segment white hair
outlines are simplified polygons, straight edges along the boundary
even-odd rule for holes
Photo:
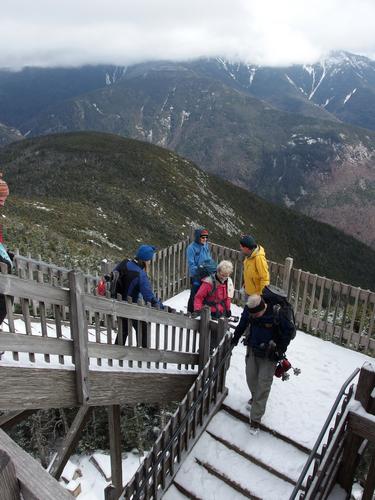
[[[248,296],[247,307],[248,305],[249,309],[252,309],[258,306],[261,302],[261,296],[256,294],[255,294]]]
[[[232,262],[225,260],[224,260],[220,262],[217,267],[217,272],[223,275],[228,276],[233,273],[233,266]]]

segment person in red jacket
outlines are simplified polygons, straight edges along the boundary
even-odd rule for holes
[[[194,298],[194,311],[198,312],[206,305],[210,306],[212,318],[231,317],[231,301],[234,291],[233,283],[230,277],[233,271],[233,266],[231,262],[225,260],[220,262],[214,275],[211,275],[202,279],[200,287]]]

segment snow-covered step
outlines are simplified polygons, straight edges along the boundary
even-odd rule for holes
[[[163,500],[185,500],[194,498],[198,498],[191,495],[186,495],[181,492],[175,485],[173,482],[163,496]]]
[[[234,451],[229,449],[205,432],[194,447],[176,476],[176,481],[198,498],[206,500],[220,500],[250,498],[267,498],[267,500],[281,500],[289,497],[293,489],[292,484],[277,477],[261,467],[253,463]]]
[[[249,425],[222,410],[214,416],[207,429],[207,433],[212,433],[212,437],[216,437],[222,440],[234,449],[255,462],[262,464],[272,470],[275,474],[291,483],[295,483],[299,476],[308,457],[308,455],[294,446],[266,432],[260,431],[258,435],[252,436],[249,432]]]
[[[201,500],[243,500],[248,497],[236,491],[220,479],[211,474],[203,467],[197,463],[195,456],[196,445],[192,450],[183,463],[174,480],[185,489],[191,493],[192,497]],[[174,500],[174,496],[168,496],[169,489],[163,496],[163,499]],[[203,435],[197,444],[198,444],[204,436]]]

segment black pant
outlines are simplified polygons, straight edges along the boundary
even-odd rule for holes
[[[7,314],[5,299],[5,296],[2,294],[0,294],[0,325],[1,325],[5,318]]]
[[[191,281],[191,287],[190,296],[188,302],[187,310],[188,312],[193,313],[194,311],[194,299],[197,292],[199,290],[200,284],[193,284],[193,280],[191,278],[190,283]]]
[[[142,321],[140,322],[141,328],[141,347],[147,347],[147,322]],[[123,345],[125,345],[129,332],[128,324],[128,320],[125,318],[121,319],[122,323],[123,343]],[[135,330],[137,338],[137,344],[139,348],[138,341],[138,323],[140,323],[136,320],[132,320],[132,326]],[[119,344],[118,334],[115,341],[115,344]]]

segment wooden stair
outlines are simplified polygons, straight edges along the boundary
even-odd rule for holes
[[[302,445],[264,426],[257,436],[250,435],[248,428],[248,417],[223,404],[220,411],[215,415],[207,428],[189,454],[170,487],[162,497],[166,500],[180,499],[205,500],[232,500],[248,498],[253,499],[267,498],[269,500],[289,497],[308,456],[309,450]],[[286,454],[288,459],[286,464],[285,458]]]

